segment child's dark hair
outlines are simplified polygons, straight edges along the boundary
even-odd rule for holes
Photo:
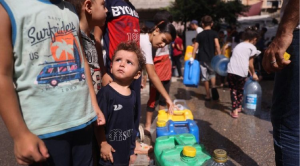
[[[116,53],[121,50],[123,50],[135,53],[137,56],[139,65],[138,66],[138,71],[142,71],[143,68],[146,62],[144,55],[142,51],[138,45],[136,41],[130,41],[128,42],[123,42],[119,43],[119,44],[116,49],[112,58],[112,61],[114,61]]]
[[[242,35],[242,39],[245,41],[246,40],[253,40],[254,38],[258,38],[256,39],[258,40],[260,36],[258,31],[256,27],[248,27],[250,28],[246,28]]]
[[[72,4],[74,7],[79,18],[80,18],[81,8],[82,10],[82,5],[84,4],[85,0],[64,0]],[[95,0],[91,0],[92,2]]]
[[[196,42],[196,38],[192,38],[192,43]]]
[[[210,26],[211,24],[212,23],[213,23],[212,17],[207,15],[203,17],[202,17],[201,21],[203,25],[204,23],[204,26]]]
[[[157,28],[159,28],[161,34],[162,33],[169,33],[171,35],[172,39],[172,41],[174,41],[176,37],[176,30],[173,24],[169,22],[163,21],[162,21],[159,23],[154,27],[150,30],[150,34],[151,33]]]

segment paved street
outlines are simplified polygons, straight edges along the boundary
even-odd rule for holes
[[[264,81],[260,82],[263,90],[262,110],[258,116],[252,116],[240,113],[238,119],[234,119],[229,116],[229,112],[231,108],[229,89],[227,88],[219,88],[220,101],[204,101],[205,91],[203,86],[196,88],[188,88],[183,85],[181,81],[177,81],[174,77],[170,89],[170,94],[172,99],[185,99],[189,108],[190,108],[199,127],[200,131],[200,143],[204,145],[208,152],[212,154],[213,150],[217,148],[221,148],[226,150],[231,160],[237,165],[250,166],[254,166],[258,165],[263,166],[275,166],[274,157],[272,130],[272,126],[270,122],[270,115],[269,115],[271,103],[273,85],[273,81]],[[17,165],[14,158],[12,141],[1,118],[0,123],[0,166],[12,166]],[[148,89],[144,89],[142,92],[142,109],[145,110],[148,97]],[[144,122],[145,116],[144,111],[141,118],[141,122]]]

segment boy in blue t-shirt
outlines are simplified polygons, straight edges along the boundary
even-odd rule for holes
[[[130,85],[132,81],[139,78],[141,74],[142,68],[145,64],[145,59],[139,47],[136,42],[125,42],[119,44],[112,58],[112,63],[111,72],[115,80],[101,89],[97,95],[98,103],[106,119],[106,127],[102,126],[98,127],[99,133],[98,138],[98,142],[100,146],[100,154],[101,158],[99,162],[102,165],[129,165],[130,158],[132,160],[135,158],[133,142],[132,140],[137,136],[133,134],[135,123],[139,117],[136,113],[137,105],[136,96],[135,92],[130,89]]]
[[[95,93],[92,86],[89,67],[80,43],[79,21],[73,7],[70,3],[60,0],[47,0],[33,1],[11,0],[0,0],[0,17],[1,21],[0,32],[1,39],[0,44],[0,114],[3,119],[14,142],[14,150],[16,159],[19,164],[25,165],[29,164],[36,165],[92,165],[92,141],[93,131],[91,125],[97,119],[97,125],[103,125],[105,122],[103,115],[97,104]],[[89,11],[98,13],[101,11],[96,12],[94,7]],[[95,0],[94,2],[98,2],[102,0]],[[90,6],[95,6],[92,2]],[[106,21],[102,18],[102,22]]]

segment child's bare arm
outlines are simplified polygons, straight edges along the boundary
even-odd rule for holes
[[[105,137],[105,131],[104,126],[95,126],[95,133],[98,144],[100,148],[100,157],[104,159],[106,161],[110,160],[113,164],[113,157],[112,152],[116,152],[115,151],[111,145],[109,144],[108,143]]]
[[[196,41],[193,49],[193,53],[192,54],[193,58],[195,58],[196,52],[198,49],[199,45],[198,41],[197,43]]]
[[[254,80],[258,80],[258,78],[255,72],[254,63],[254,56],[252,56],[251,58],[250,56],[249,63],[249,71],[252,76],[252,77]]]
[[[2,5],[0,5],[0,21],[1,19],[0,34],[1,38],[0,43],[0,92],[0,114],[3,120],[7,127],[10,134],[13,139],[14,143],[14,151],[16,159],[19,164],[29,164],[40,161],[45,160],[49,155],[47,149],[42,140],[41,140],[35,135],[30,132],[25,123],[20,112],[18,99],[14,88],[13,81],[13,66],[14,66],[12,42],[12,37],[11,25],[9,17]]]
[[[86,58],[84,50],[82,46],[82,42],[81,35],[79,32],[79,38],[81,45],[82,53],[84,54],[83,59],[84,57],[84,67],[85,73],[87,84],[89,88],[89,91],[93,108],[97,115],[97,125],[104,125],[105,123],[105,119],[103,114],[99,107],[99,106],[96,99],[96,95],[93,87],[91,74],[90,71],[89,65]]]
[[[220,55],[221,53],[220,46],[218,38],[216,38],[214,39],[215,45],[215,47],[217,55]]]
[[[168,112],[169,110],[169,113],[173,114],[174,105],[172,101],[162,84],[160,80],[155,71],[154,65],[150,64],[146,64],[146,69],[148,74],[151,81],[155,87],[159,92],[166,100],[167,103],[169,107]]]
[[[97,26],[94,29],[94,34],[96,46],[97,54],[98,52],[98,60],[100,67],[102,75],[102,86],[105,86],[113,81],[110,75],[108,73],[107,75],[106,69],[104,65],[104,63],[102,51],[101,38],[103,34],[103,32],[101,28]],[[106,53],[107,55],[110,53]]]

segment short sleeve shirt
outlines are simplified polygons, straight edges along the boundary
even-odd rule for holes
[[[205,30],[203,31],[197,35],[196,40],[196,41],[199,45],[198,54],[197,52],[196,59],[200,62],[210,63],[211,60],[215,54],[215,39],[218,39],[218,33],[212,30]]]
[[[141,50],[142,50],[146,60],[146,64],[153,64],[152,48],[152,44],[150,43],[149,36],[148,34],[140,34],[140,44]]]
[[[243,43],[238,44],[234,49],[227,68],[227,72],[233,74],[243,77],[247,77],[248,75],[249,62],[249,58],[258,54],[259,53],[254,45],[250,43],[246,42],[241,42]]]

